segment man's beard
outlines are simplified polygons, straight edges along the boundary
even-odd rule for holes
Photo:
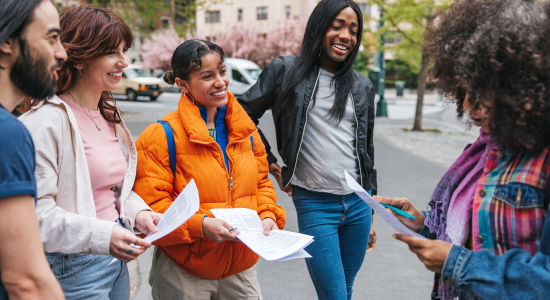
[[[27,96],[35,100],[42,100],[47,99],[55,95],[56,89],[56,81],[52,73],[53,68],[59,67],[62,63],[60,62],[53,67],[49,66],[48,58],[38,53],[31,54],[29,48],[26,44],[23,39],[19,39],[20,53],[13,66],[10,73],[10,79],[21,92]]]

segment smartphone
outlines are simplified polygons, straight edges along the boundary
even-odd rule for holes
[[[388,204],[383,203],[379,203],[383,206],[388,208],[392,210],[398,214],[405,217],[409,219],[416,219],[415,217],[408,213],[395,207]]]

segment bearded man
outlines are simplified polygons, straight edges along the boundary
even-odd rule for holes
[[[45,258],[35,211],[36,191],[34,145],[28,130],[10,113],[26,96],[37,100],[45,99],[54,95],[57,72],[66,58],[66,54],[59,40],[60,30],[58,11],[49,0],[0,0],[0,144],[0,223],[0,300],[9,299],[64,299],[63,293]]]

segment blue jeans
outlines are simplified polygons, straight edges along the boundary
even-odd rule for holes
[[[130,286],[128,269],[125,263],[118,261],[108,266],[114,257],[102,255],[74,254],[50,253],[46,253],[47,260],[53,272],[60,284],[67,300],[128,300],[130,297]]]
[[[368,243],[372,221],[372,209],[355,194],[341,195],[310,191],[293,185],[293,199],[297,212],[300,233],[314,236],[315,241],[305,249],[312,257],[305,260],[319,300],[338,300],[351,299],[353,283],[356,276],[363,263]]]

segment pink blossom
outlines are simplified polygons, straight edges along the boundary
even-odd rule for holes
[[[212,35],[210,40],[222,47],[227,57],[251,60],[263,68],[270,62],[278,56],[293,55],[298,55],[301,48],[301,44],[305,28],[304,23],[298,20],[287,20],[274,26],[268,30],[251,27],[246,27],[242,25],[236,25],[230,28],[223,33]]]
[[[160,69],[166,71],[171,69],[171,59],[176,48],[186,40],[181,37],[172,29],[165,29],[163,30],[154,32],[142,45],[140,53],[142,57],[142,64],[145,68]]]
[[[301,48],[301,44],[305,28],[304,23],[297,19],[295,20],[286,20],[277,24],[268,30],[251,27],[246,27],[240,24],[230,27],[223,33],[215,34],[209,37],[210,41],[219,45],[224,50],[226,57],[247,59],[254,62],[263,68],[276,57],[290,55],[298,55]],[[171,59],[175,49],[186,40],[180,36],[172,29],[167,29],[154,32],[143,44],[140,52],[143,61],[142,63],[145,68],[153,68],[165,70],[171,70]],[[205,38],[188,33],[188,39],[194,38],[203,39]]]

